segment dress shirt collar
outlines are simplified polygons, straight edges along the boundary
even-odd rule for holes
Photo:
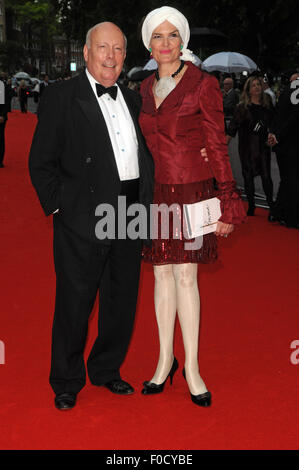
[[[86,67],[85,71],[86,71],[87,78],[88,78],[94,92],[97,98],[98,98],[96,87],[96,83],[100,83],[95,80],[95,79],[90,73]],[[119,88],[117,83],[113,84],[118,88]],[[118,98],[118,93],[117,96]]]

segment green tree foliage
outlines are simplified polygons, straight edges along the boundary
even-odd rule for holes
[[[20,69],[23,63],[25,55],[25,51],[22,45],[15,41],[11,41],[9,40],[4,43],[0,43],[0,62],[2,66],[2,70],[6,72],[9,76],[17,70]]]
[[[48,63],[47,70],[51,64],[52,44],[52,38],[59,30],[59,23],[57,18],[55,6],[51,0],[6,0],[5,4],[6,10],[10,13],[14,20],[20,28],[22,33],[19,37],[14,37],[13,40],[26,43],[26,54],[32,64],[37,56]],[[23,53],[22,57],[24,66],[26,58]],[[4,62],[2,60],[2,66],[4,69]]]
[[[41,28],[45,29],[50,36],[56,33],[58,25],[56,14],[55,6],[52,1],[48,0],[6,0],[6,8],[12,9],[16,16],[17,20],[20,25],[30,24],[32,28],[36,29],[40,31]]]

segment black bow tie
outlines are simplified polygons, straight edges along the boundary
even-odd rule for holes
[[[102,96],[103,94],[107,93],[115,100],[116,100],[117,94],[117,86],[113,86],[106,88],[102,85],[98,83],[96,83],[96,88],[98,97]]]

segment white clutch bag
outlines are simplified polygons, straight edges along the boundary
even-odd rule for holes
[[[216,231],[217,222],[221,215],[220,200],[216,197],[210,199],[191,204],[184,204],[183,208],[185,223],[186,231],[185,236],[190,239],[198,237]]]

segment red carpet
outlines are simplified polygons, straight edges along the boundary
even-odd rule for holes
[[[129,352],[121,373],[136,389],[136,393],[128,397],[113,396],[108,390],[91,386],[89,382],[79,395],[77,406],[69,412],[58,412],[53,405],[54,395],[48,384],[51,330],[55,289],[55,279],[52,257],[52,220],[44,217],[35,193],[31,185],[27,168],[28,154],[36,117],[14,111],[9,117],[6,130],[7,144],[4,169],[0,169],[0,212],[1,308],[0,339],[5,345],[5,364],[0,364],[0,449],[259,449],[298,449],[299,397],[299,366],[291,363],[291,341],[299,340],[298,321],[298,231],[267,223],[267,212],[261,209],[245,224],[237,228],[234,235],[220,244],[220,258],[215,266],[200,266],[201,318],[200,357],[201,373],[213,395],[213,406],[204,410],[192,403],[181,372],[184,356],[180,330],[177,324],[175,350],[180,366],[172,387],[167,384],[163,394],[152,397],[141,396],[142,381],[152,377],[157,359],[158,343],[153,303],[153,276],[151,267],[143,266],[138,310],[135,329]],[[88,354],[96,333],[96,306],[90,321],[90,332],[86,350]]]

